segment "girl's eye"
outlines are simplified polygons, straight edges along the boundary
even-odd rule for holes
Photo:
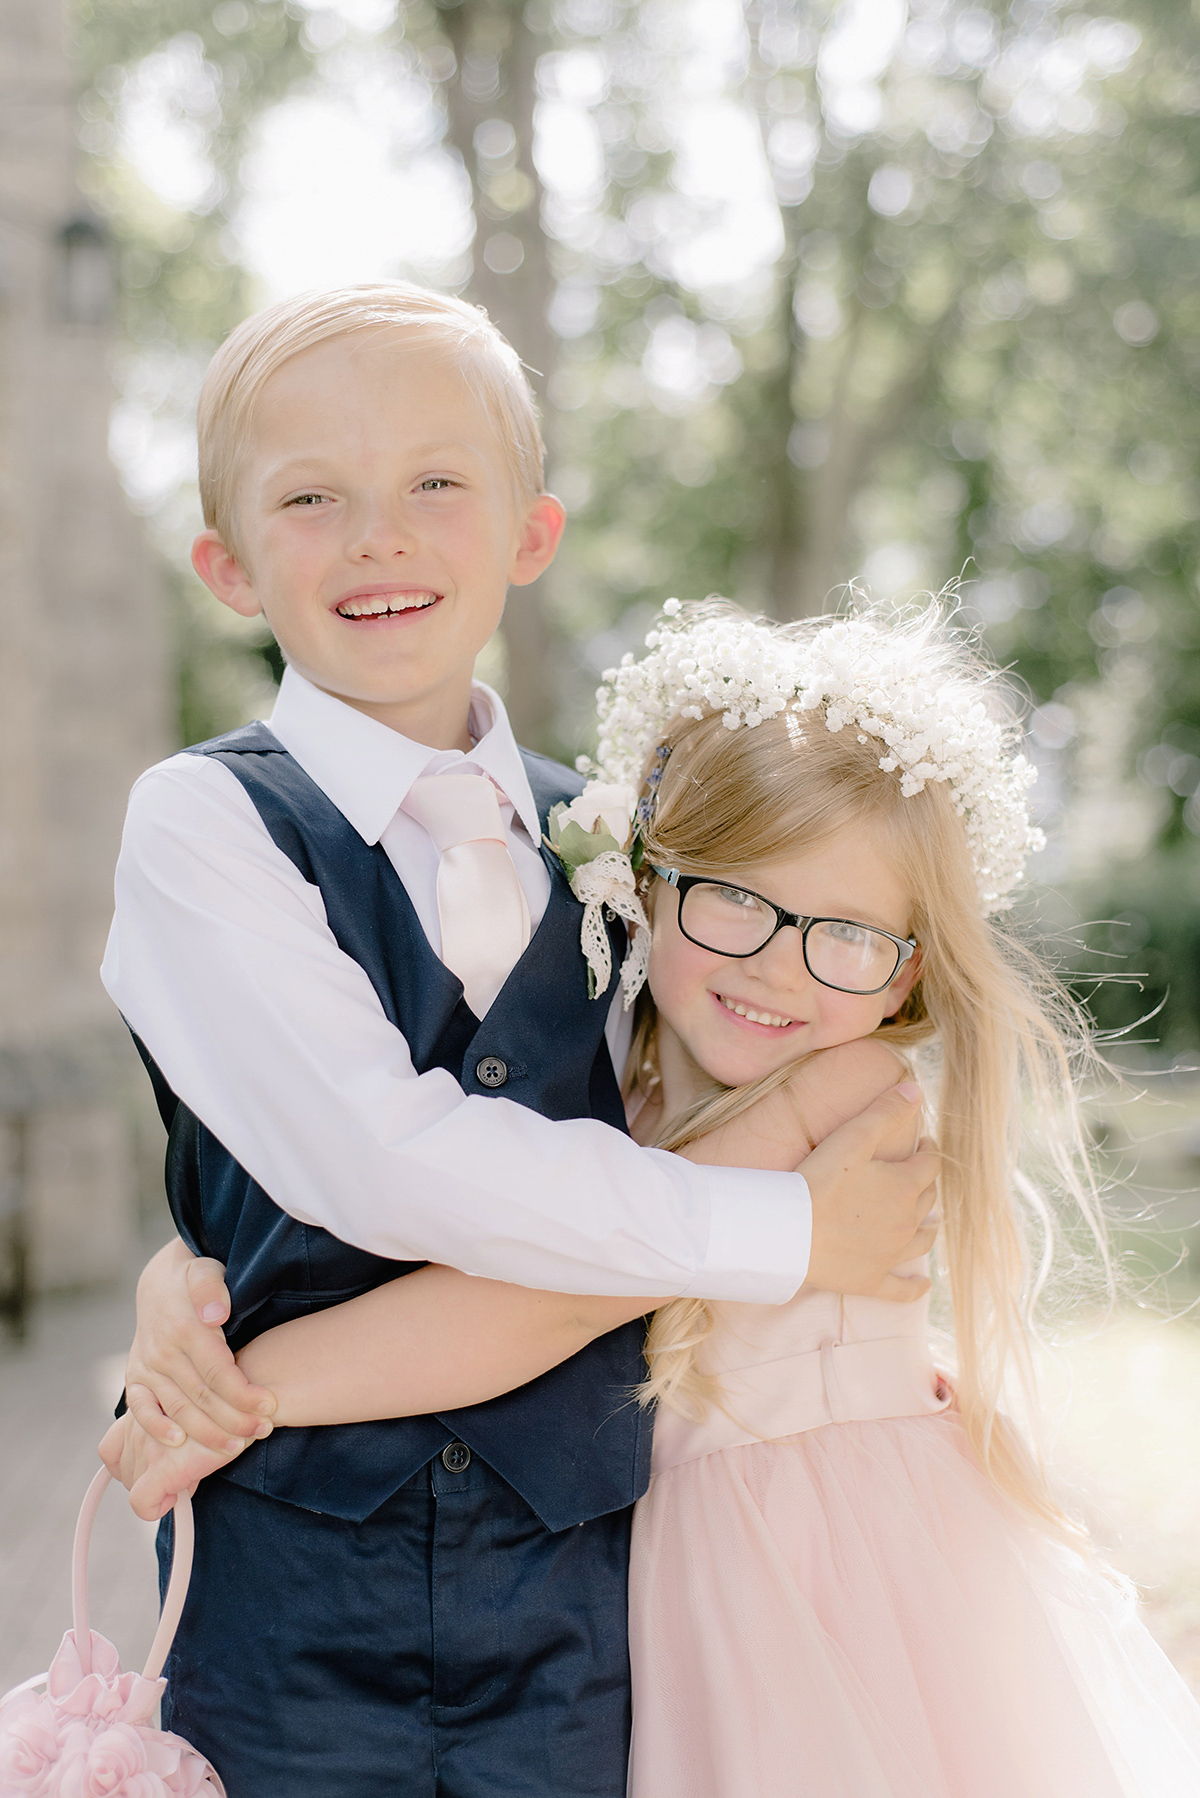
[[[306,493],[290,499],[284,503],[290,507],[314,507],[325,503],[325,496],[314,493]]]
[[[745,890],[732,887],[720,886],[716,890],[721,901],[732,906],[749,910],[757,909],[759,902],[754,895]]]
[[[458,484],[445,477],[429,477],[418,484],[418,491],[437,491],[449,489]]]
[[[842,944],[859,947],[875,941],[876,933],[868,927],[841,920],[830,920],[825,923],[824,927],[828,935],[834,940]]]

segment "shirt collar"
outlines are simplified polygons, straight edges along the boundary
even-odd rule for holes
[[[483,683],[472,683],[471,724],[478,741],[470,752],[438,750],[415,742],[313,685],[293,668],[287,665],[269,724],[271,731],[368,844],[377,844],[418,777],[450,771],[457,766],[475,766],[492,779],[507,797],[535,845],[540,844],[541,824],[524,765],[500,697]]]

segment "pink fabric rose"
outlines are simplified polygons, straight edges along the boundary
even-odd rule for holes
[[[166,1683],[121,1671],[116,1649],[103,1636],[91,1631],[91,1670],[85,1675],[73,1631],[67,1631],[50,1670],[45,1694],[25,1689],[0,1702],[0,1798],[225,1798],[224,1788],[210,1764],[179,1736],[159,1730],[150,1722]]]
[[[58,1743],[53,1706],[47,1697],[32,1690],[16,1693],[0,1706],[0,1794],[7,1798],[40,1798],[47,1791],[50,1772],[58,1756]]]
[[[137,1730],[129,1724],[117,1723],[100,1727],[62,1769],[55,1798],[128,1798],[165,1798],[166,1788],[161,1779],[151,1775],[154,1783],[143,1792],[139,1787],[147,1769],[146,1750]]]

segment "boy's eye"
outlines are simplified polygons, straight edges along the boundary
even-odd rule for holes
[[[446,477],[428,477],[418,484],[418,491],[438,491],[448,489],[458,484]]]
[[[325,496],[317,493],[306,493],[290,498],[284,503],[288,506],[301,507],[311,507],[325,503]]]

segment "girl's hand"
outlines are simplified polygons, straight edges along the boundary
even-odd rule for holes
[[[217,1454],[188,1439],[178,1448],[164,1448],[127,1413],[113,1424],[99,1445],[100,1457],[111,1474],[129,1490],[132,1509],[145,1521],[156,1521],[171,1509],[180,1491],[192,1495],[201,1479],[237,1458],[234,1452]],[[247,1445],[243,1440],[238,1447],[238,1453]]]
[[[137,1329],[126,1367],[126,1401],[130,1412],[147,1435],[165,1448],[181,1448],[189,1438],[214,1455],[228,1457],[243,1450],[246,1440],[270,1435],[276,1403],[273,1393],[250,1382],[237,1365],[220,1329],[231,1309],[220,1263],[194,1257],[177,1238],[151,1259],[137,1283]]]

